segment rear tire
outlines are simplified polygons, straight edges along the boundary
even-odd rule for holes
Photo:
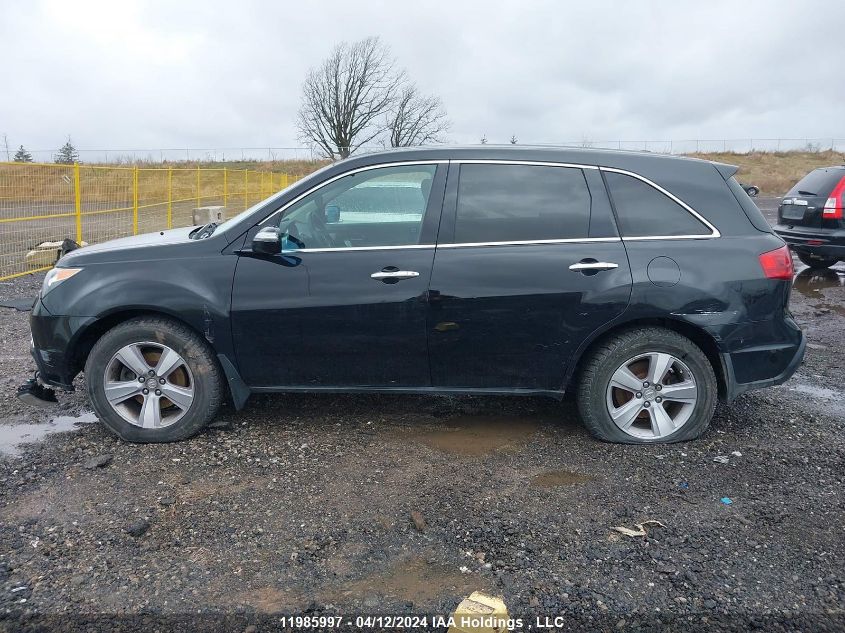
[[[584,424],[595,437],[603,441],[636,444],[681,442],[697,438],[707,429],[716,407],[718,387],[711,363],[701,349],[690,340],[673,331],[656,327],[633,329],[614,336],[592,351],[582,368],[577,393],[578,408]]]
[[[806,254],[804,253],[796,253],[799,260],[810,268],[817,269],[828,268],[838,262],[838,258],[829,258]]]
[[[169,442],[185,439],[196,434],[217,414],[223,395],[223,385],[217,360],[209,345],[189,327],[176,321],[162,317],[138,317],[120,324],[105,333],[92,348],[85,365],[85,380],[89,397],[95,411],[103,424],[123,440],[142,443]]]

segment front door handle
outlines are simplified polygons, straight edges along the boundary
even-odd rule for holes
[[[583,260],[575,264],[570,265],[569,269],[573,271],[600,271],[618,268],[618,264],[610,262],[602,262],[591,260]]]
[[[374,273],[370,275],[372,279],[386,281],[398,281],[418,277],[419,273],[415,271],[399,270],[394,271],[382,271]]]

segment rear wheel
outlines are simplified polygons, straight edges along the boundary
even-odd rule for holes
[[[185,325],[165,318],[143,317],[125,322],[108,331],[95,345],[88,357],[85,368],[86,385],[91,402],[100,420],[122,439],[135,442],[169,442],[192,436],[205,426],[214,416],[219,408],[222,395],[222,384],[216,359],[211,349],[198,335]]]
[[[706,430],[714,411],[717,398],[717,383],[711,364],[704,353],[691,341],[673,331],[660,328],[640,328],[615,336],[593,351],[582,369],[577,398],[581,417],[592,434],[605,441],[628,443],[667,443],[694,439]]]
[[[816,255],[812,255],[803,253],[795,253],[800,261],[809,267],[815,269],[827,268],[837,263],[838,259],[834,258],[821,257]]]

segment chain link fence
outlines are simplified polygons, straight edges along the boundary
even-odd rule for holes
[[[520,139],[517,144],[525,146],[579,147],[643,151],[672,154],[778,152],[801,151],[808,152],[845,151],[845,138],[823,137],[805,138],[759,138],[644,140],[595,140],[591,139],[567,140],[551,143],[538,143]],[[208,163],[232,161],[259,161],[271,163],[277,161],[317,161],[325,158],[315,147],[230,147],[224,148],[113,149],[78,149],[82,162],[118,164],[157,163],[168,161],[194,161]],[[45,162],[54,160],[57,150],[32,150],[35,160]],[[357,148],[355,153],[365,153],[383,150],[384,146],[368,145]],[[509,138],[500,139],[490,138],[489,144],[509,144]]]
[[[193,209],[206,206],[224,206],[227,218],[243,210],[289,185],[296,179],[288,174],[224,168],[151,168],[72,164],[0,163],[0,281],[51,268],[63,240],[69,238],[77,242],[94,243],[125,236],[193,225]]]

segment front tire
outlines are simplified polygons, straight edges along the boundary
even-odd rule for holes
[[[813,269],[819,269],[828,268],[837,263],[838,259],[836,258],[827,258],[801,253],[796,253],[799,260],[807,266]]]
[[[703,351],[690,340],[671,330],[651,327],[631,330],[610,338],[591,353],[581,371],[577,394],[578,408],[585,425],[594,436],[603,441],[635,444],[680,442],[697,438],[707,429],[714,412],[717,399],[717,384],[713,368]]]
[[[195,435],[216,415],[221,403],[223,388],[219,366],[210,346],[187,326],[176,321],[161,317],[138,317],[120,324],[105,333],[92,348],[85,365],[86,388],[95,411],[107,428],[126,441],[145,443],[178,441]]]

